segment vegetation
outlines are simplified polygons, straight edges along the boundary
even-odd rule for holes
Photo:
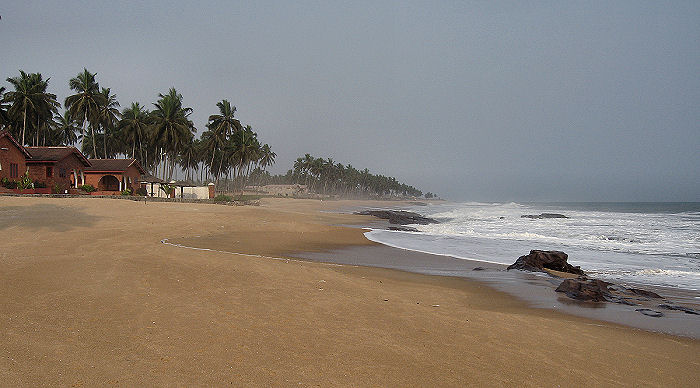
[[[85,185],[80,185],[78,188],[84,191],[89,193],[97,191],[97,189],[93,186],[89,184],[83,184]]]
[[[295,159],[293,170],[288,171],[285,176],[270,176],[260,172],[260,181],[272,183],[300,184],[307,185],[311,191],[327,195],[336,195],[344,197],[357,197],[362,198],[391,196],[418,197],[422,195],[421,191],[411,186],[398,182],[395,178],[370,173],[368,169],[358,170],[351,165],[344,165],[340,163],[335,163],[332,159],[316,158],[307,153],[303,158]]]
[[[227,195],[221,194],[219,195],[217,195],[214,199],[215,202],[230,202],[232,201],[232,197]]]
[[[174,88],[159,94],[150,111],[139,102],[133,102],[122,110],[115,94],[98,83],[96,74],[85,68],[68,82],[73,94],[64,99],[65,110],[59,114],[60,104],[54,94],[48,92],[49,78],[44,79],[41,73],[27,73],[20,69],[18,76],[6,78],[12,89],[0,87],[0,130],[7,129],[24,145],[49,146],[80,144],[82,152],[89,158],[104,158],[127,157],[137,159],[141,166],[150,173],[166,181],[172,181],[175,171],[184,171],[185,179],[200,182],[215,181],[218,190],[227,192],[244,189],[248,184],[285,183],[305,184],[313,191],[323,194],[361,197],[404,196],[421,196],[420,191],[393,178],[369,173],[367,169],[360,171],[349,165],[345,166],[330,159],[314,158],[308,154],[294,162],[294,169],[281,176],[273,176],[266,170],[275,163],[276,154],[268,144],[262,143],[250,125],[243,125],[235,116],[237,108],[224,98],[216,104],[216,113],[210,115],[205,128],[198,137],[194,123],[189,119],[192,109],[184,105],[183,96]]]

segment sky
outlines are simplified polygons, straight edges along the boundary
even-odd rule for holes
[[[209,115],[217,112],[216,103],[225,98],[238,108],[236,115],[278,154],[272,173],[286,173],[295,159],[307,153],[385,175],[452,200],[497,202],[504,201],[700,201],[700,1],[512,1],[301,1],[211,2],[176,1],[9,1],[0,3],[0,79],[19,75],[19,69],[50,77],[50,89],[61,101],[70,94],[67,81],[86,67],[103,87],[110,87],[124,108],[134,101],[149,105],[174,86],[193,110],[191,117],[201,134]]]

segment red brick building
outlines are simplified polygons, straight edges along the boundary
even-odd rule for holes
[[[49,189],[57,186],[61,191],[71,187],[77,187],[85,183],[84,173],[85,169],[90,167],[90,163],[80,151],[74,147],[24,147],[32,157],[26,160],[30,178],[35,182],[44,182]]]
[[[26,164],[26,160],[32,156],[6,131],[0,131],[0,179],[6,178],[10,180],[16,180],[25,173],[27,169]]]
[[[95,187],[99,191],[106,191],[119,192],[127,188],[134,190],[140,187],[139,182],[141,175],[146,172],[135,159],[89,159],[90,165],[85,171],[85,182]]]

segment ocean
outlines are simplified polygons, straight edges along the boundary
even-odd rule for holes
[[[440,220],[439,224],[413,225],[420,232],[400,232],[376,229],[365,233],[368,239],[393,247],[472,260],[510,265],[519,257],[534,249],[563,251],[568,254],[570,263],[579,266],[592,277],[605,279],[625,284],[643,284],[684,289],[694,291],[700,290],[700,203],[475,203],[447,203],[410,206],[404,209]],[[536,219],[520,217],[524,215],[538,215],[544,213],[555,213],[564,215],[569,218],[551,218]]]

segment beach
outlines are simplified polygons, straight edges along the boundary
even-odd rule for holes
[[[308,261],[292,257],[299,252],[331,252],[354,247],[370,249],[379,245],[366,239],[361,229],[340,225],[363,225],[374,221],[371,217],[336,213],[336,209],[380,205],[376,202],[263,199],[260,206],[228,206],[204,204],[131,201],[113,199],[0,197],[0,230],[4,235],[0,258],[0,330],[0,380],[6,386],[136,386],[200,386],[204,385],[301,386],[695,386],[700,376],[700,340],[663,334],[536,308],[476,280],[411,273],[398,270]]]

